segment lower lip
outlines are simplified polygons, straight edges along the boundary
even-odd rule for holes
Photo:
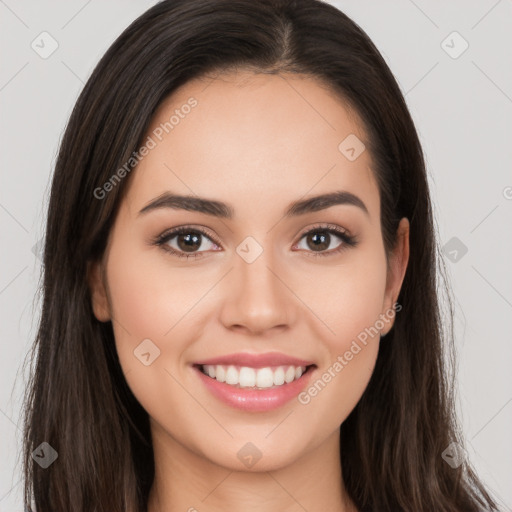
[[[251,388],[237,388],[225,383],[222,383],[204,374],[199,367],[193,366],[194,370],[198,373],[199,377],[212,394],[229,406],[250,412],[262,412],[272,410],[282,406],[297,396],[307,385],[315,368],[314,366],[308,368],[307,370],[300,378],[277,387],[259,390]]]

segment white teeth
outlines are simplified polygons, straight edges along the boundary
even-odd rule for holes
[[[239,374],[235,367],[231,366],[227,369],[226,376],[226,383],[231,385],[235,385],[239,383]],[[215,374],[214,377],[215,379]]]
[[[285,380],[285,375],[283,367],[278,367],[273,373],[273,381],[274,385],[280,385],[284,384]]]
[[[225,382],[226,380],[226,372],[223,366],[217,366],[216,369],[214,371],[214,377],[220,382]],[[212,366],[212,368],[215,368],[215,367]]]
[[[232,365],[227,367],[220,365],[203,365],[201,368],[204,373],[220,382],[224,382],[235,387],[246,388],[256,387],[262,389],[278,386],[288,383],[300,378],[305,371],[306,367],[285,366],[260,368],[242,367],[238,368]]]
[[[240,387],[254,387],[256,382],[256,373],[255,369],[247,367],[242,367],[239,372],[239,381]]]
[[[295,376],[295,368],[290,366],[286,371],[285,374],[285,382],[288,383],[292,382],[294,380]]]
[[[271,368],[261,368],[256,373],[256,386],[260,388],[266,388],[270,387],[274,385],[274,377]]]

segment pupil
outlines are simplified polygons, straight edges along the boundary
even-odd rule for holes
[[[313,248],[322,249],[327,249],[329,246],[328,237],[329,239],[329,234],[320,234],[316,233],[310,236],[312,237],[310,238],[314,239],[314,245],[309,247]]]
[[[196,249],[200,247],[200,236],[196,234],[179,234],[178,237],[178,245],[181,249],[192,253],[191,249]]]

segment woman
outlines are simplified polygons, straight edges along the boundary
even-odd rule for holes
[[[79,97],[63,138],[53,180],[44,253],[44,301],[37,341],[36,372],[26,401],[25,462],[25,503],[40,511],[302,510],[373,511],[463,511],[496,510],[496,505],[463,457],[442,350],[451,339],[443,333],[436,291],[436,243],[425,166],[416,131],[396,81],[375,46],[355,23],[331,5],[316,1],[172,0],[157,4],[128,27],[103,57]]]

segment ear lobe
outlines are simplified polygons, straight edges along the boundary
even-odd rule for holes
[[[408,219],[404,217],[401,220],[397,232],[397,238],[396,245],[390,256],[389,266],[387,276],[387,281],[383,313],[394,309],[394,304],[398,298],[406,271],[409,259],[409,237],[410,225]],[[385,333],[380,333],[383,337],[390,331],[394,324],[395,314],[393,317],[387,325]]]
[[[98,261],[99,262],[89,263],[87,277],[91,298],[91,304],[94,315],[99,322],[106,322],[111,320],[110,310],[106,288],[102,263]]]

